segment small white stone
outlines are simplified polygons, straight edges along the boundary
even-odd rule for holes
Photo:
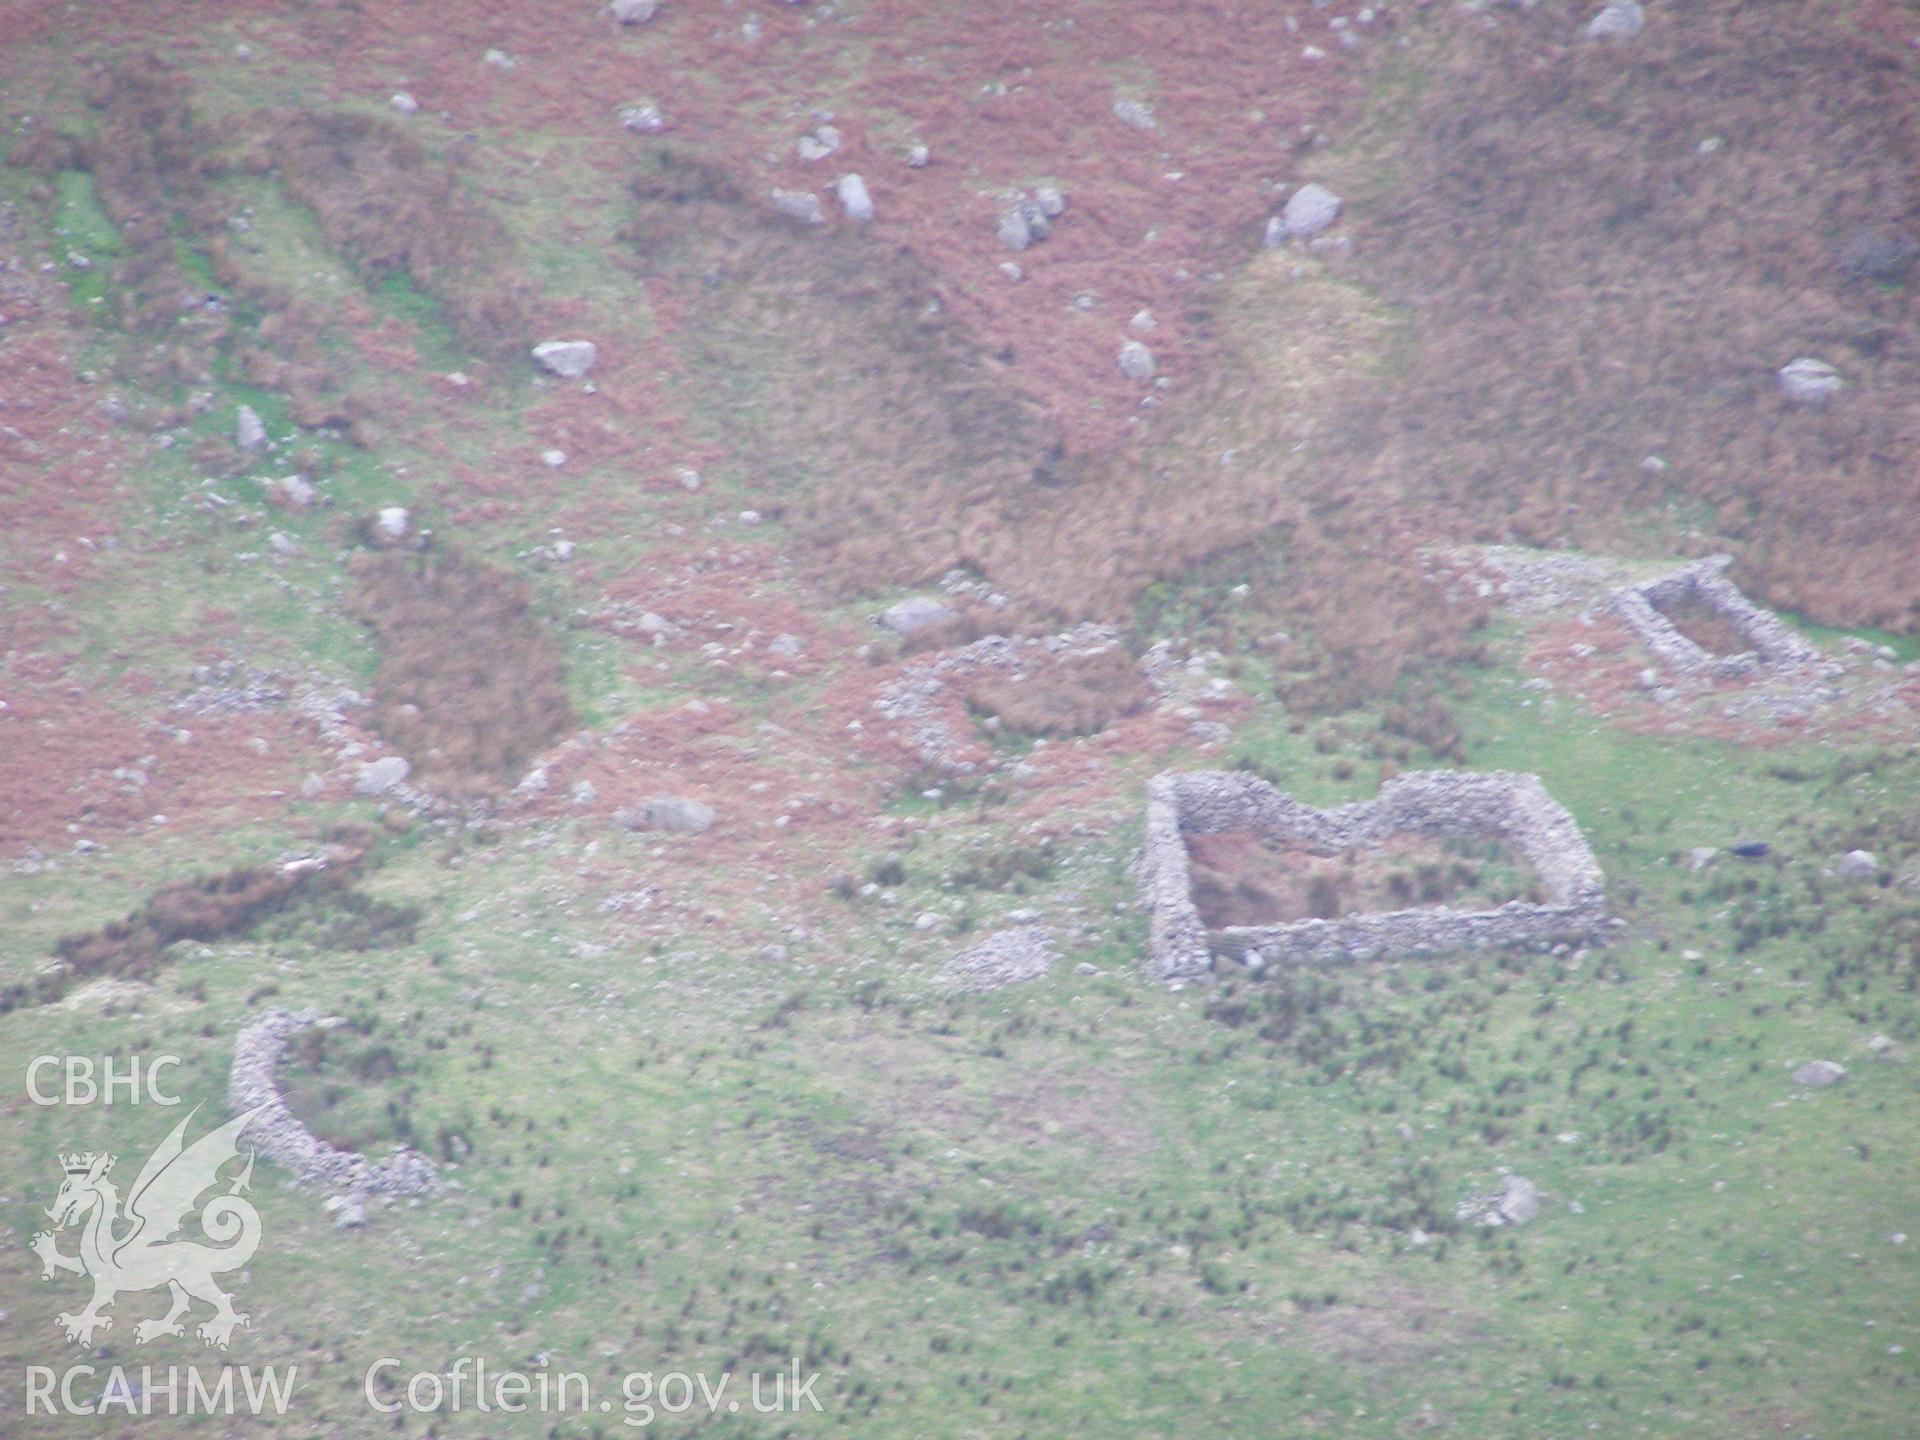
[[[400,92],[393,95],[390,100],[390,107],[395,111],[404,115],[412,115],[418,113],[420,106],[417,100],[410,94],[406,92]]]
[[[565,465],[568,457],[565,451],[555,448],[550,448],[542,452],[542,460],[549,468],[558,469]]]
[[[847,218],[857,224],[869,223],[874,219],[875,213],[873,202],[862,177],[855,172],[840,177],[836,189],[837,198]]]
[[[1813,406],[1823,405],[1840,392],[1844,383],[1836,369],[1826,362],[1812,357],[1799,357],[1776,372],[1781,393],[1792,403]]]

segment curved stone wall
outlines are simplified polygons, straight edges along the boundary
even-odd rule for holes
[[[1250,951],[1269,961],[1317,961],[1529,943],[1591,933],[1605,919],[1605,879],[1574,819],[1530,773],[1437,771],[1408,773],[1387,782],[1374,800],[1325,809],[1309,806],[1248,773],[1165,772],[1149,782],[1142,892],[1150,914],[1150,968],[1164,979],[1207,973],[1215,950],[1238,957]],[[1533,867],[1547,896],[1543,903],[1513,901],[1492,910],[1411,909],[1208,931],[1192,901],[1186,834],[1245,830],[1321,853],[1379,846],[1391,835],[1479,836],[1508,843]]]
[[[236,1114],[264,1106],[240,1136],[302,1183],[344,1192],[416,1195],[436,1192],[440,1187],[435,1165],[427,1157],[412,1149],[398,1148],[376,1164],[359,1153],[335,1148],[312,1134],[287,1108],[277,1084],[277,1068],[288,1038],[300,1029],[321,1022],[315,1012],[271,1008],[240,1032],[235,1041],[229,1088],[229,1103]]]

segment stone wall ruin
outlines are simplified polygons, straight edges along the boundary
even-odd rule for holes
[[[1324,809],[1305,804],[1252,775],[1234,771],[1168,772],[1149,781],[1142,890],[1150,916],[1149,971],[1161,979],[1176,979],[1208,973],[1215,953],[1240,959],[1252,952],[1264,962],[1321,962],[1546,942],[1591,934],[1605,919],[1605,878],[1575,820],[1530,773],[1437,771],[1407,773],[1385,783],[1374,800]],[[1207,929],[1193,901],[1186,835],[1244,830],[1320,854],[1379,846],[1394,835],[1467,836],[1506,842],[1533,868],[1546,897],[1540,904],[1515,900],[1489,910],[1401,909],[1266,925]]]
[[[377,1164],[361,1154],[331,1146],[311,1133],[286,1106],[276,1080],[277,1067],[289,1037],[306,1026],[327,1023],[311,1011],[294,1012],[272,1007],[236,1036],[229,1086],[229,1104],[236,1115],[264,1105],[240,1137],[291,1174],[298,1183],[358,1194],[420,1195],[438,1192],[440,1184],[434,1163],[421,1153],[400,1146]]]
[[[1763,670],[1790,670],[1815,664],[1822,658],[1820,651],[1772,614],[1754,604],[1722,573],[1730,563],[1729,556],[1719,555],[1700,560],[1652,580],[1615,589],[1609,598],[1613,609],[1635,633],[1663,667],[1679,674],[1734,679],[1750,677]],[[1715,655],[1682,633],[1669,618],[1669,612],[1687,602],[1699,604],[1722,618],[1750,648],[1735,655]]]

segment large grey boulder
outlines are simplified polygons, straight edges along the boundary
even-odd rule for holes
[[[1152,352],[1145,344],[1137,340],[1127,340],[1121,345],[1118,357],[1118,365],[1122,373],[1130,380],[1143,382],[1153,379],[1158,368]]]
[[[239,448],[250,453],[260,453],[268,447],[268,439],[264,425],[257,413],[250,406],[240,405],[236,413],[235,441]]]
[[[1847,1075],[1845,1068],[1832,1061],[1822,1059],[1809,1062],[1795,1071],[1792,1076],[1794,1082],[1803,1086],[1822,1087],[1832,1085]]]
[[[1851,235],[1840,251],[1839,262],[1844,271],[1857,278],[1888,284],[1897,284],[1906,279],[1920,255],[1920,243],[1905,234],[1886,229],[1860,229]]]
[[[616,820],[625,828],[638,831],[662,831],[671,833],[696,835],[706,832],[715,822],[716,812],[705,803],[681,797],[656,797],[637,809],[624,808],[617,813]]]
[[[1837,870],[1842,877],[1851,880],[1872,880],[1880,873],[1877,858],[1872,852],[1856,849],[1845,854],[1838,863]]]
[[[1585,27],[1585,37],[1593,40],[1630,39],[1640,34],[1645,25],[1645,11],[1636,0],[1608,0],[1607,4]]]
[[[1057,218],[1064,213],[1067,207],[1067,198],[1065,192],[1055,185],[1040,185],[1034,190],[1034,202],[1044,216],[1050,219]]]
[[[613,0],[608,9],[615,20],[624,25],[633,25],[647,22],[657,14],[659,7],[658,0]]]
[[[1541,1206],[1540,1193],[1532,1181],[1517,1175],[1505,1177],[1500,1195],[1494,1207],[1494,1215],[1503,1223],[1516,1226],[1526,1224],[1538,1215]]]
[[[1813,357],[1799,357],[1776,372],[1781,393],[1792,403],[1814,406],[1823,405],[1841,390],[1844,383],[1836,369],[1828,363]]]
[[[915,596],[898,602],[884,610],[879,617],[879,624],[903,636],[953,618],[956,613],[951,606],[931,596]]]
[[[1328,188],[1314,181],[1297,189],[1285,204],[1281,216],[1287,236],[1297,238],[1311,237],[1331,226],[1340,214],[1342,203],[1340,197]]]
[[[355,785],[357,795],[371,797],[385,794],[406,781],[410,773],[410,763],[402,756],[386,756],[360,766]]]
[[[1002,247],[1014,251],[1024,251],[1032,243],[1033,237],[1026,212],[1023,207],[1016,205],[1005,211],[998,221],[997,237]]]
[[[775,208],[782,214],[803,224],[817,225],[825,223],[825,211],[819,196],[809,191],[797,191],[775,188],[772,192],[772,198]]]
[[[593,342],[584,340],[552,340],[535,345],[531,353],[535,363],[550,373],[561,378],[578,378],[588,373],[597,362],[597,347]]]

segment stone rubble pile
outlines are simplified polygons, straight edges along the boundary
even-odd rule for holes
[[[942,969],[942,977],[963,989],[990,990],[1044,975],[1054,958],[1051,936],[1046,928],[1038,924],[1022,924],[995,933],[955,955]]]

